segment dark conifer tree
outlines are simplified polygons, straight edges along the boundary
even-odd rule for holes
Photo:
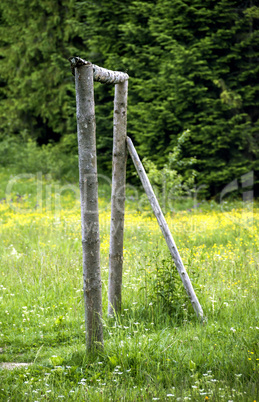
[[[51,2],[47,0],[22,1],[17,0],[12,8],[7,0],[2,0],[0,6],[1,23],[0,34],[0,135],[25,132],[40,143],[61,138],[67,148],[76,147],[75,106],[73,79],[70,75],[67,58],[77,54],[107,68],[125,71],[129,73],[128,134],[133,137],[141,157],[149,157],[162,167],[180,134],[187,128],[192,131],[189,140],[182,146],[183,158],[197,157],[198,184],[207,184],[207,195],[218,193],[224,185],[250,170],[258,170],[258,68],[258,9],[251,0],[158,0],[154,1],[128,0],[122,2],[117,0],[82,1],[77,3],[65,0]],[[102,169],[111,168],[113,89],[100,85],[95,85],[98,159]]]

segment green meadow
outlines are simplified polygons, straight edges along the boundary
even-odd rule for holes
[[[107,300],[110,204],[109,190],[102,186],[100,190],[100,222],[103,305],[104,349],[96,354],[86,354],[85,345],[84,305],[82,286],[82,263],[80,209],[77,184],[65,186],[49,177],[31,175],[13,181],[6,196],[7,185],[10,180],[10,171],[3,169],[0,173],[1,184],[0,219],[1,230],[0,257],[0,401],[186,401],[258,401],[259,326],[258,291],[259,240],[258,235],[259,205],[227,201],[221,205],[211,202],[203,202],[197,207],[188,209],[180,205],[165,216],[207,319],[202,324],[198,321],[187,298],[157,223],[148,207],[143,210],[131,195],[126,202],[123,290],[122,313],[114,318],[107,318]]]

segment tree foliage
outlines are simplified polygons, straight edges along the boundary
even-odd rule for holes
[[[82,52],[82,36],[79,17],[73,1],[69,0],[54,1],[44,0],[16,0],[12,6],[8,1],[3,0],[0,6],[1,18],[0,39],[1,43],[0,54],[1,97],[0,106],[1,120],[0,127],[5,134],[18,134],[22,131],[27,132],[30,137],[37,139],[40,144],[45,143],[51,140],[57,141],[66,133],[73,133],[76,129],[74,115],[75,102],[74,97],[74,87],[67,59],[71,54]]]
[[[128,134],[133,137],[141,157],[147,157],[162,167],[176,144],[178,138],[185,130],[190,129],[191,135],[184,144],[182,151],[182,159],[196,158],[197,184],[207,184],[207,195],[215,194],[227,183],[250,170],[258,170],[258,68],[258,9],[252,1],[242,0],[153,0],[148,2],[139,0],[113,1],[106,0],[73,2],[69,0],[50,1],[46,0],[23,1],[17,0],[15,7],[9,7],[7,0],[2,0],[0,7],[1,16],[0,87],[1,133],[18,133],[24,129],[40,143],[61,139],[68,150],[76,146],[75,107],[73,81],[70,74],[67,58],[72,55],[78,55],[104,67],[124,71],[130,75],[129,89]],[[103,170],[111,167],[113,88],[99,84],[95,86],[96,100],[98,158]],[[188,169],[175,166],[182,175],[189,176]]]

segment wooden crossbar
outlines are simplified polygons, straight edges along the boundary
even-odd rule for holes
[[[83,65],[92,65],[93,67],[93,75],[94,81],[100,82],[102,83],[115,84],[122,83],[129,79],[129,78],[128,74],[124,73],[125,72],[114,71],[103,68],[93,64],[90,62],[83,59],[79,57],[70,57],[69,60],[70,62],[73,75],[75,75],[75,68],[79,67]]]

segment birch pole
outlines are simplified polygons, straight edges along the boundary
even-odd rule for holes
[[[126,143],[127,111],[127,98],[128,80],[115,85],[114,108],[113,133],[113,157],[112,186],[111,209],[110,247],[109,260],[108,300],[108,315],[112,316],[116,313],[120,312],[121,306],[122,275],[123,267],[123,241],[124,225],[125,203],[126,173],[127,150]]]
[[[127,146],[132,159],[141,181],[150,203],[166,242],[182,281],[185,289],[194,309],[197,316],[202,322],[204,318],[202,308],[198,300],[191,283],[190,279],[181,259],[181,258],[164,216],[158,202],[151,185],[147,176],[144,168],[140,160],[136,150],[130,138],[127,136]]]
[[[83,285],[85,308],[86,344],[87,350],[92,350],[102,348],[103,344],[102,311],[102,290],[100,266],[100,248],[99,225],[98,202],[97,166],[96,153],[95,122],[93,75],[93,67],[91,63],[76,66],[75,71],[76,100],[77,110],[77,125],[78,141],[79,163],[79,183],[80,189],[82,232],[83,264]]]

